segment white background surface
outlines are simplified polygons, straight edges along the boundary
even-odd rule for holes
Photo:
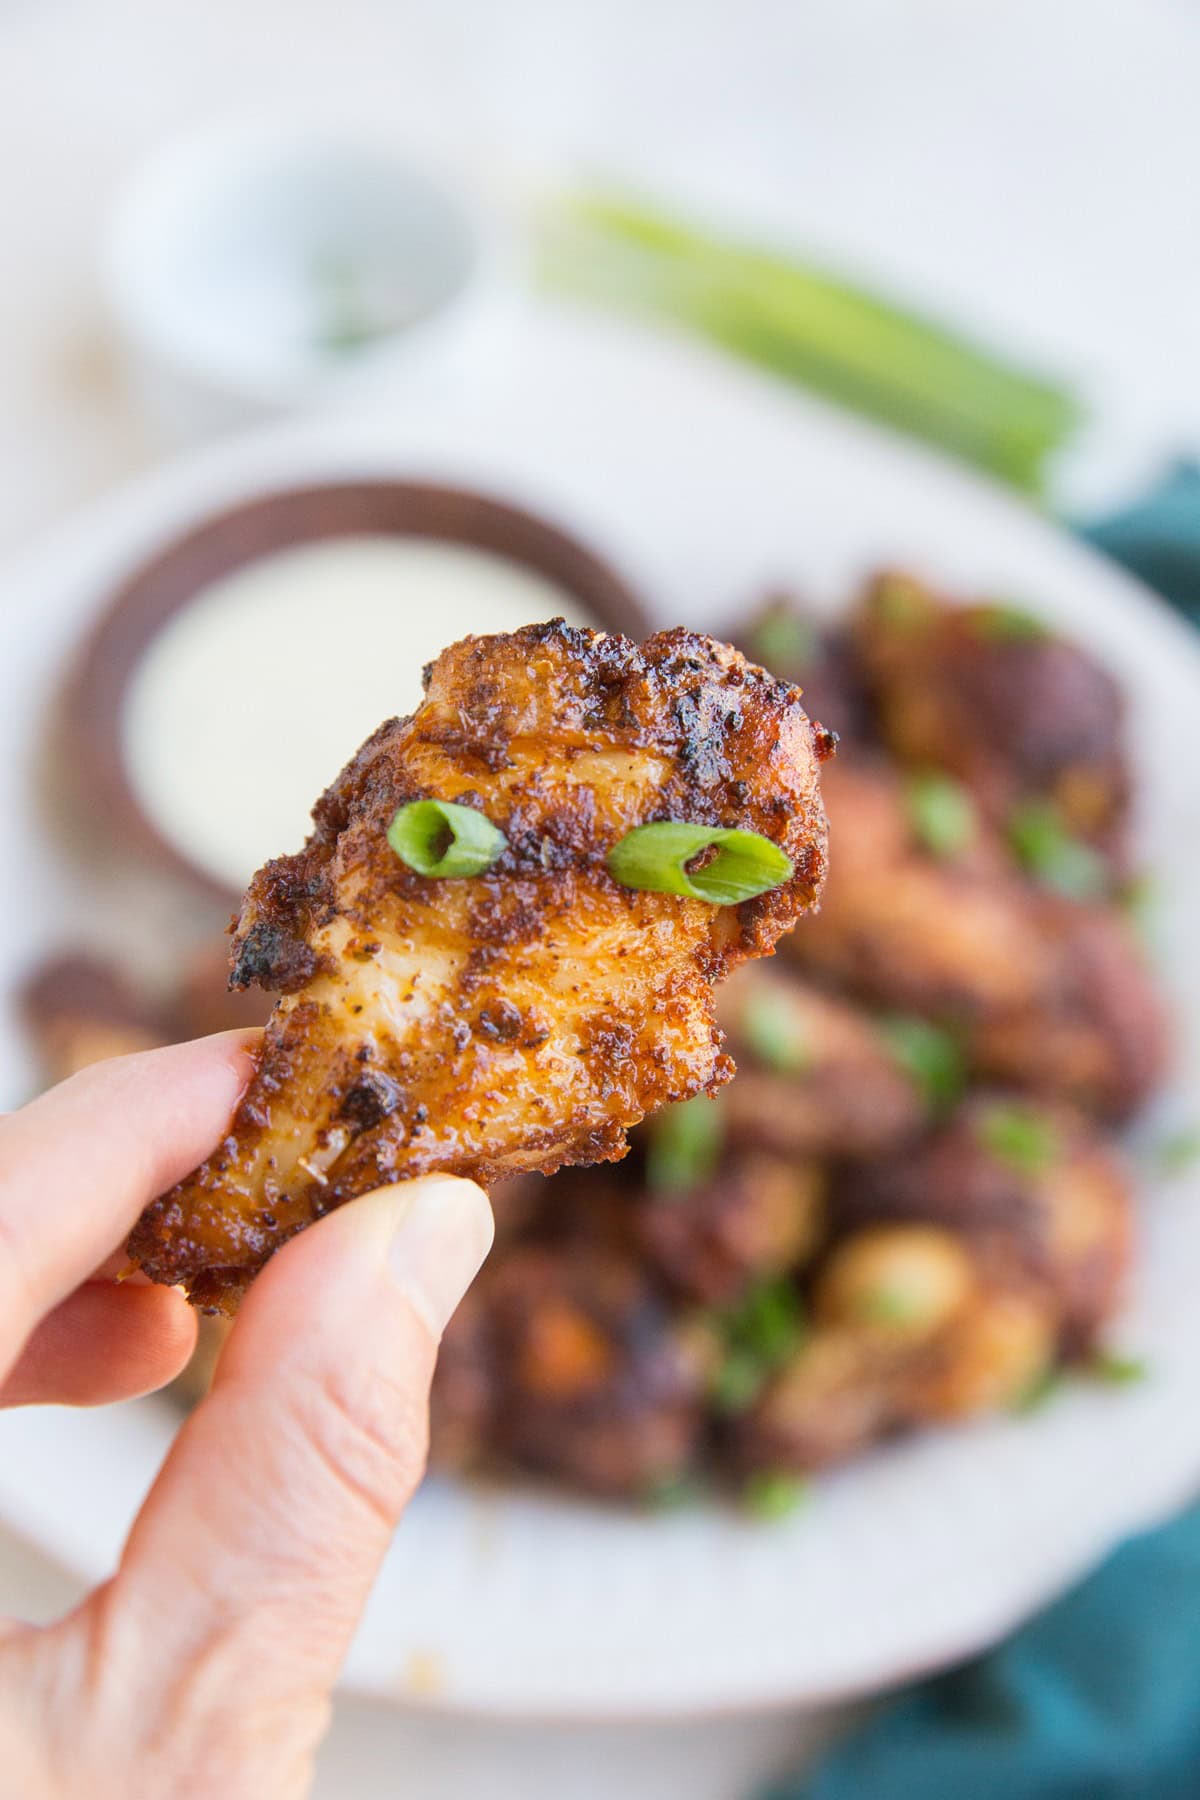
[[[1196,347],[1200,262],[1192,189],[1200,155],[1200,6],[1193,0],[766,0],[705,4],[700,0],[443,0],[420,7],[391,0],[203,0],[0,0],[0,242],[0,545],[14,545],[73,501],[152,459],[158,449],[126,399],[95,306],[94,254],[108,203],[123,174],[167,131],[261,104],[264,95],[388,124],[402,141],[452,156],[507,186],[567,159],[697,200],[894,282],[1082,381],[1102,421],[1063,473],[1064,496],[1097,504],[1148,472],[1159,455],[1200,443],[1200,355]],[[321,1794],[355,1800],[385,1794],[588,1797],[613,1794],[734,1800],[752,1776],[784,1762],[802,1727],[788,1719],[575,1735],[407,1722],[365,1709],[343,1709],[324,1767]],[[0,1594],[13,1610],[51,1611],[65,1593],[12,1548],[0,1551]]]

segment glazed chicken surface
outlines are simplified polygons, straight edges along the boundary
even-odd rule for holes
[[[384,723],[314,807],[315,831],[300,853],[271,861],[252,880],[234,933],[233,985],[279,991],[255,1076],[224,1143],[202,1167],[146,1210],[130,1241],[130,1256],[155,1280],[184,1285],[196,1304],[231,1312],[252,1275],[287,1238],[341,1202],[394,1179],[442,1170],[489,1182],[514,1174],[621,1157],[628,1128],[657,1107],[717,1088],[733,1073],[714,1014],[713,984],[741,961],[766,954],[819,895],[826,842],[817,768],[833,742],[802,710],[799,692],[713,640],[677,629],[644,644],[555,622],[499,637],[463,639],[427,670],[425,700],[413,716]],[[792,860],[790,879],[735,907],[620,885],[606,869],[605,853],[635,826],[668,819],[744,829],[769,838]],[[480,810],[507,838],[501,857],[477,877],[439,880],[416,873],[388,847],[388,824],[405,803],[429,797]]]

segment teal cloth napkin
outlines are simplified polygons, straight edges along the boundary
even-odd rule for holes
[[[1083,528],[1083,534],[1093,545],[1118,560],[1190,618],[1200,624],[1200,464],[1188,460],[1175,465],[1152,491],[1122,512]]]
[[[1198,1506],[1170,1524],[1123,1546],[1094,1575],[982,1659],[904,1693],[834,1751],[814,1774],[781,1782],[763,1800],[1200,1800],[1200,1510]],[[1200,465],[1184,462],[1130,510],[1086,529],[1084,536],[1155,586],[1173,604],[1200,624]]]

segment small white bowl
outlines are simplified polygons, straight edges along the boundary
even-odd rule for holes
[[[129,355],[133,378],[154,422],[175,439],[299,406],[371,396],[408,368],[427,368],[462,348],[483,315],[494,313],[498,283],[495,235],[451,179],[417,165],[386,144],[320,126],[273,122],[224,125],[163,147],[136,175],[115,208],[103,261],[105,293]]]

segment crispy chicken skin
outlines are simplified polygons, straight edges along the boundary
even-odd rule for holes
[[[553,621],[505,636],[463,639],[427,669],[425,700],[412,718],[388,721],[371,737],[314,809],[315,830],[301,853],[271,861],[252,881],[234,934],[233,984],[280,990],[254,1078],[224,1143],[202,1167],[145,1211],[130,1240],[130,1256],[155,1280],[184,1285],[195,1303],[229,1312],[255,1272],[288,1237],[343,1201],[394,1179],[442,1170],[488,1182],[522,1171],[619,1158],[629,1126],[658,1106],[718,1087],[733,1073],[715,1018],[712,985],[742,960],[765,954],[820,893],[826,853],[817,768],[832,742],[803,712],[799,693],[719,643],[681,629],[655,635],[645,645]],[[786,884],[733,908],[620,886],[605,870],[605,852],[635,825],[675,818],[760,832],[785,849],[795,870]],[[388,848],[387,827],[399,806],[427,796],[478,808],[507,834],[507,849],[486,873],[470,879],[432,880],[412,871]]]

